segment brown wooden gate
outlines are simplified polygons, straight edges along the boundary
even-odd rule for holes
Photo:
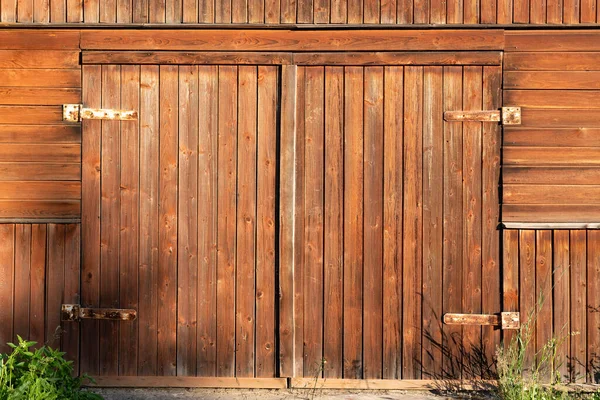
[[[277,162],[276,145],[279,66],[151,65],[85,65],[83,71],[83,102],[88,107],[139,110],[139,121],[84,121],[83,127],[82,306],[137,309],[138,319],[132,322],[82,321],[81,370],[94,375],[150,376],[155,375],[242,377],[275,377],[276,331],[275,300],[276,168]]]
[[[339,66],[341,57],[324,55],[310,59],[325,65],[297,67],[297,121],[294,282],[289,284],[296,292],[293,308],[294,376],[362,379],[400,379],[485,376],[500,336],[498,328],[474,326],[443,326],[441,320],[444,313],[497,313],[501,311],[498,191],[501,129],[497,123],[465,122],[444,122],[444,111],[465,110],[497,110],[501,105],[501,66],[419,65],[418,56],[405,66]],[[346,58],[345,63],[360,64],[366,57]],[[363,64],[383,64],[367,60]]]

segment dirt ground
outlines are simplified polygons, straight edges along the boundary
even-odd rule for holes
[[[352,400],[356,399],[375,400],[438,400],[450,398],[446,396],[438,395],[430,392],[406,391],[352,391],[330,390],[290,389],[273,390],[227,389],[93,389],[96,393],[100,394],[107,400],[148,400],[197,399],[220,400],[230,399],[237,400],[251,400],[255,399],[268,400],[288,399],[293,400]],[[452,396],[452,398],[473,398],[465,394],[464,396]]]

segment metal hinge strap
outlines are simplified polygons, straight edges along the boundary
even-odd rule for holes
[[[520,329],[520,312],[503,312],[499,314],[468,314],[448,313],[443,316],[443,322],[448,325],[488,325],[501,327],[501,329]]]
[[[122,120],[137,120],[138,116],[137,111],[131,110],[101,109],[85,108],[80,104],[63,104],[63,120],[71,122],[79,122],[84,119],[97,120],[111,120],[115,121]]]
[[[77,304],[63,304],[61,310],[61,321],[79,321],[82,319],[116,320],[125,321],[131,321],[136,319],[138,313],[133,309],[124,309],[102,308],[84,308]]]
[[[448,111],[444,112],[444,120],[450,122],[502,122],[503,125],[521,125],[521,107],[502,107],[501,110],[468,111]]]

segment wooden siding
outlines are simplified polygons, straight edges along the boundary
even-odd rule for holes
[[[504,106],[522,106],[523,124],[517,127],[505,127],[503,145],[503,208],[502,219],[506,222],[599,222],[600,218],[597,202],[600,177],[596,172],[600,159],[600,146],[599,111],[600,87],[598,83],[600,71],[597,61],[600,56],[600,34],[595,32],[507,32],[504,66]]]
[[[0,224],[0,303],[0,353],[6,353],[9,349],[5,342],[17,342],[17,335],[42,344],[46,343],[55,348],[59,347],[67,352],[67,357],[75,362],[74,369],[78,372],[79,352],[79,324],[70,322],[60,322],[61,303],[78,303],[80,290],[80,226],[76,224]]]
[[[535,361],[535,355],[552,336],[558,338],[556,365],[563,381],[598,383],[600,374],[599,364],[600,328],[600,230],[505,230],[503,234],[504,260],[504,311],[520,311],[522,320],[531,330],[531,344],[525,356],[525,367],[531,367]]]
[[[81,72],[79,64],[78,32],[36,32],[0,31],[0,158],[0,219],[46,220],[75,219],[80,217],[81,179],[81,131],[79,125],[62,123],[62,103],[81,103]]]
[[[4,0],[0,9],[0,23],[97,23],[130,24],[154,23],[159,24],[302,24],[401,25],[424,24],[553,24],[596,24],[599,20],[600,11],[596,0],[550,0],[546,1],[528,0],[465,0],[459,1],[425,0],[354,1],[348,0],[202,0],[136,0],[132,1],[102,0]]]

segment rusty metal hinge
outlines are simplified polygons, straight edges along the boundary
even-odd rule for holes
[[[502,122],[502,125],[521,125],[521,107],[502,107],[502,110],[476,111],[448,111],[444,112],[444,120],[450,122]]]
[[[137,111],[131,110],[100,109],[89,108],[85,108],[80,104],[63,104],[63,120],[70,122],[79,122],[84,119],[99,120],[111,120],[115,121],[122,120],[137,120],[138,116]]]
[[[486,325],[497,326],[504,330],[509,329],[520,329],[520,312],[502,312],[498,314],[468,314],[448,313],[443,316],[443,323],[450,325]]]
[[[82,319],[118,320],[123,321],[131,321],[136,319],[137,315],[136,310],[132,309],[95,308],[84,308],[77,304],[63,304],[61,310],[61,321],[74,321],[78,322]]]

